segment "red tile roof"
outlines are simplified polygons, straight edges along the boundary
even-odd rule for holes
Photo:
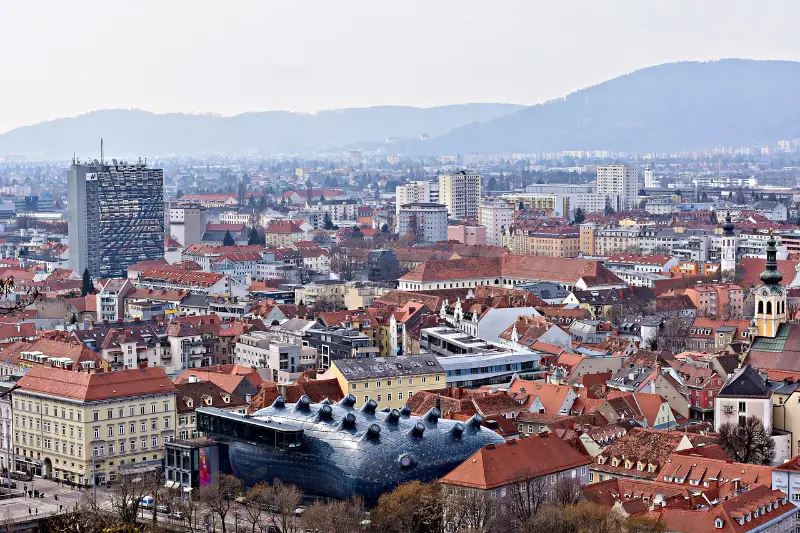
[[[574,283],[583,279],[589,287],[600,285],[625,285],[618,277],[597,261],[588,260],[507,254],[499,257],[427,261],[399,279],[404,281],[421,282],[449,281],[468,278],[485,278],[494,277],[538,281],[536,280]]]
[[[18,382],[19,388],[25,392],[40,394],[85,402],[147,395],[176,391],[162,367],[154,367],[90,374],[53,368],[33,367]]]
[[[498,445],[490,444],[482,448],[439,481],[444,484],[488,490],[517,482],[521,479],[539,477],[590,464],[591,460],[560,439],[546,434],[525,438]]]

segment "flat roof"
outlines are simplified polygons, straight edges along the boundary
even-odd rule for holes
[[[299,426],[290,425],[272,421],[271,419],[255,418],[225,411],[217,408],[209,407],[202,407],[195,410],[199,414],[205,414],[238,422],[258,427],[270,429],[275,431],[284,432],[302,433],[304,429]]]

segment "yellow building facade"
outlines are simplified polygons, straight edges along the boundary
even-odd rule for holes
[[[446,387],[446,373],[433,355],[416,355],[410,356],[383,357],[367,359],[345,359],[332,361],[331,366],[322,378],[336,378],[343,393],[355,396],[357,405],[362,405],[373,399],[378,405],[378,409],[387,407],[400,409],[405,405],[406,401],[419,391],[442,389]]]
[[[176,426],[176,390],[162,368],[150,368],[91,374],[51,368],[33,368],[18,382],[19,388],[12,392],[12,415],[14,419],[13,447],[15,468],[39,476],[70,481],[85,485],[113,481],[124,474],[150,471],[160,466],[165,441],[174,439]]]

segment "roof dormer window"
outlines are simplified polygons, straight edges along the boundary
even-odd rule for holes
[[[187,400],[186,398],[186,403],[187,407],[192,408],[193,406],[193,399],[189,398]]]
[[[225,404],[230,403],[230,395],[227,394],[223,396],[223,400]]]
[[[722,529],[724,524],[723,520],[721,518],[717,517],[714,522],[714,527],[718,529]]]

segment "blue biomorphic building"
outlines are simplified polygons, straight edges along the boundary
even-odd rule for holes
[[[361,494],[368,504],[375,503],[380,495],[405,482],[416,480],[428,481],[442,477],[485,445],[503,443],[503,438],[481,425],[481,418],[477,414],[464,423],[443,419],[438,408],[433,408],[424,417],[411,416],[409,408],[378,411],[376,402],[371,400],[359,408],[355,404],[355,396],[349,395],[337,403],[325,402],[313,405],[305,395],[295,404],[288,404],[280,397],[270,406],[248,416],[231,413],[212,408],[197,408],[197,429],[216,440],[220,447],[220,461],[224,468],[250,486],[275,479],[295,485],[307,494],[337,498],[346,498],[354,494]]]

